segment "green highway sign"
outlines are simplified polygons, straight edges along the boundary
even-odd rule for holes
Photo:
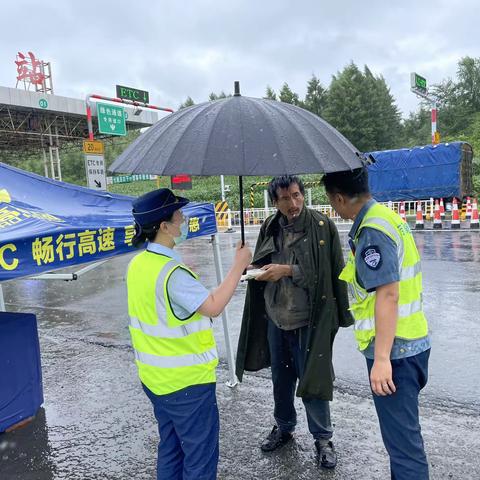
[[[97,103],[97,112],[99,132],[105,134],[126,136],[126,117],[124,108],[109,104],[101,103]]]
[[[146,174],[136,174],[132,175],[128,175],[114,176],[112,178],[112,183],[114,184],[125,183],[129,183],[135,181],[140,181],[153,180],[156,178],[154,175]]]
[[[141,90],[134,88],[116,85],[116,93],[118,98],[125,99],[137,102],[148,104],[149,102],[149,92]]]
[[[411,89],[414,91],[425,94],[427,93],[427,80],[423,77],[419,75],[412,71],[411,76]]]
[[[40,108],[43,108],[44,109],[48,107],[48,103],[47,100],[42,98],[42,99],[39,100],[39,104]]]
[[[125,183],[129,183],[133,181],[132,176],[128,175],[129,176],[125,175],[121,176],[113,176],[112,179],[112,183],[115,184]]]

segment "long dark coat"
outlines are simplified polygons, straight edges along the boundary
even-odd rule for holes
[[[332,363],[332,348],[334,339],[339,327],[347,327],[353,324],[353,319],[349,311],[347,288],[346,283],[338,279],[344,263],[338,232],[334,224],[328,217],[314,210],[306,209],[305,222],[305,233],[292,244],[295,256],[302,271],[307,278],[310,304],[309,334],[304,375],[298,385],[296,395],[300,397],[332,400],[334,375]],[[270,366],[270,356],[267,338],[267,327],[268,319],[265,308],[264,295],[265,282],[250,280],[248,284],[236,359],[236,374],[241,382],[244,371],[257,371]],[[270,263],[271,254],[276,251],[274,237],[280,227],[279,220],[282,215],[278,212],[266,220],[261,228],[252,262],[256,265],[265,265]]]

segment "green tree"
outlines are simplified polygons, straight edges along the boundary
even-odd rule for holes
[[[399,110],[391,93],[383,77],[381,76],[374,76],[366,65],[364,68],[364,74],[366,89],[365,105],[367,110],[370,114],[370,118],[373,122],[374,128],[374,132],[373,147],[377,150],[385,149],[400,145],[401,139],[401,118]]]
[[[305,98],[304,104],[304,108],[317,115],[322,116],[327,100],[327,93],[326,89],[322,87],[320,80],[313,74],[307,84],[307,92]]]
[[[409,117],[403,121],[402,132],[402,139],[401,146],[408,147],[424,145],[431,143],[431,123],[430,121],[431,115],[429,110],[423,107],[421,107],[418,112],[410,112]]]
[[[327,101],[323,113],[324,118],[336,128],[361,151],[368,151],[391,148],[397,144],[401,133],[400,115],[394,99],[383,77],[375,77],[366,65],[363,73],[352,61],[340,72],[333,76],[328,90]]]
[[[268,85],[267,84],[265,96],[264,99],[277,100],[277,96],[274,90]]]
[[[179,106],[179,110],[180,109],[188,107],[193,106],[195,103],[191,97],[189,95],[186,100]]]
[[[330,85],[327,100],[327,104],[324,110],[324,118],[333,126],[337,129],[361,151],[374,150],[375,129],[374,122],[368,110],[367,99],[368,95],[366,82],[362,73],[352,61],[343,71],[332,76],[332,80]]]
[[[288,84],[285,82],[282,87],[279,93],[279,100],[282,102],[291,104],[295,105],[299,105],[300,103],[298,94],[293,92],[290,88]]]
[[[210,93],[209,97],[209,101],[214,101],[219,99],[223,99],[232,96],[230,95],[227,96],[224,91],[222,91],[218,94],[217,94],[213,92]]]
[[[454,80],[448,79],[432,86],[431,91],[437,100],[438,112],[438,127],[443,137],[448,137],[461,135],[466,133],[469,128],[475,114],[480,111],[480,58],[464,57],[458,62],[457,71],[457,78]]]
[[[480,58],[463,57],[458,64],[457,75],[458,79],[457,88],[457,97],[464,108],[470,112],[480,112]]]

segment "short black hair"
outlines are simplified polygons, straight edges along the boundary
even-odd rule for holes
[[[171,212],[173,213],[169,213],[154,223],[149,225],[143,226],[136,222],[134,223],[135,230],[135,234],[132,240],[133,246],[137,248],[142,248],[146,241],[153,241],[155,238],[162,222],[170,222],[172,219],[175,212]]]
[[[323,176],[322,181],[327,193],[339,193],[347,195],[349,197],[354,197],[358,195],[366,194],[370,193],[368,181],[368,171],[367,167],[362,167],[352,170],[328,173]]]
[[[271,202],[278,200],[277,189],[279,188],[283,189],[287,189],[293,184],[297,184],[302,195],[305,193],[304,188],[303,182],[298,176],[292,175],[285,175],[283,176],[274,177],[270,182],[268,186],[268,194]]]

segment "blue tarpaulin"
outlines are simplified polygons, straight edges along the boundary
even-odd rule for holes
[[[462,141],[443,144],[393,150],[370,152],[376,162],[369,166],[369,180],[370,190],[377,201],[390,201],[426,199],[431,197],[436,198],[461,197],[461,179]]]
[[[83,187],[53,180],[0,163],[0,281],[31,275],[79,264],[103,259],[135,250],[131,243],[134,232],[131,210],[132,197],[93,190]],[[206,203],[191,203],[182,210],[189,220],[189,238],[213,234],[217,232],[214,205]]]

